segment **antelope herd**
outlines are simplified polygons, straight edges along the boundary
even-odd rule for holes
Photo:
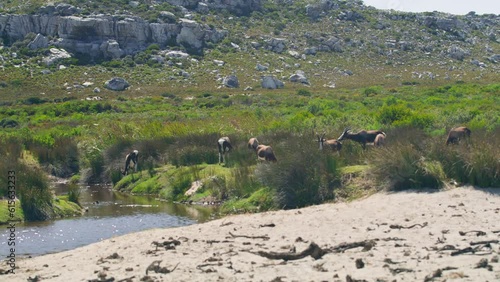
[[[376,147],[380,147],[385,145],[386,133],[380,130],[362,130],[352,134],[348,126],[337,139],[325,139],[325,132],[321,136],[316,134],[320,150],[326,147],[335,152],[340,152],[342,148],[342,140],[351,140],[361,144],[364,150],[367,144],[372,144]],[[251,150],[256,153],[258,161],[277,162],[277,159],[271,146],[259,144],[257,138],[253,137],[249,139],[247,147]],[[471,130],[461,125],[460,127],[452,128],[449,132],[445,143],[446,145],[453,144],[457,145],[462,140],[469,141],[471,134]],[[225,136],[218,139],[217,143],[219,155],[219,164],[226,163],[226,154],[233,149],[229,137]],[[125,168],[122,174],[127,175],[132,163],[135,171],[137,171],[139,150],[135,150],[126,155]]]

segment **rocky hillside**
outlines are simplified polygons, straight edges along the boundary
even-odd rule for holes
[[[378,78],[399,80],[424,79],[428,80],[443,79],[481,79],[498,80],[500,65],[500,15],[478,15],[473,12],[463,16],[435,12],[423,13],[409,13],[379,10],[364,5],[362,1],[340,0],[250,0],[202,0],[127,1],[113,0],[88,2],[72,0],[64,3],[31,5],[0,4],[0,33],[3,40],[0,55],[3,68],[27,68],[33,74],[34,65],[48,73],[71,65],[80,66],[113,63],[116,67],[146,65],[170,69],[174,80],[184,80],[190,85],[204,84],[201,73],[214,72],[213,65],[227,68],[210,78],[213,82],[230,87],[254,87],[261,76],[267,74],[275,79],[270,86],[283,87],[281,79],[306,85],[333,87],[344,77],[370,75]],[[9,87],[9,81],[0,79],[0,91]]]

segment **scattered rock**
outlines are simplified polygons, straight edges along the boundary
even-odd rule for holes
[[[239,86],[238,78],[234,75],[232,75],[225,77],[223,80],[223,84],[225,87],[232,88],[238,88]]]
[[[105,87],[110,90],[117,91],[122,91],[129,87],[130,86],[128,82],[124,79],[123,78],[115,77],[105,82]]]
[[[263,76],[261,82],[261,84],[262,88],[269,89],[273,89],[284,88],[284,83],[273,76]]]

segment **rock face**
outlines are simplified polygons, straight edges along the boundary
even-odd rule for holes
[[[87,17],[51,15],[44,14],[30,15],[9,15],[1,14],[0,19],[0,34],[11,43],[22,39],[29,33],[41,34],[39,36],[58,38],[49,44],[73,53],[87,54],[93,57],[115,58],[126,55],[134,54],[147,48],[150,44],[155,43],[162,48],[174,42],[184,46],[189,51],[197,54],[202,52],[203,48],[207,42],[217,43],[227,35],[227,31],[221,31],[211,28],[207,25],[188,20],[181,20],[177,23],[151,23],[136,17],[121,19],[117,17],[103,15]],[[42,41],[41,46],[46,46]]]
[[[40,34],[37,34],[37,35],[33,41],[32,41],[28,44],[28,48],[33,49],[47,48],[48,46],[49,41],[48,41],[47,37],[44,36]]]
[[[115,77],[105,82],[105,87],[108,89],[115,91],[122,91],[129,87],[130,86],[128,82],[124,79],[123,78]]]

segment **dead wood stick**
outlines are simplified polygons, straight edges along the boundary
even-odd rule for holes
[[[281,259],[287,261],[292,260],[296,260],[304,258],[310,256],[317,260],[327,253],[328,251],[321,249],[315,242],[311,242],[307,249],[299,253],[286,252],[282,253],[274,252],[264,252],[266,251],[250,252],[252,253],[270,259]]]
[[[146,271],[146,275],[148,275],[148,271],[153,271],[156,273],[161,273],[165,274],[173,272],[177,267],[179,264],[179,263],[171,270],[170,270],[166,267],[160,267],[160,262],[161,264],[162,260],[155,260],[157,261],[153,261],[147,268]]]
[[[451,256],[454,256],[467,253],[472,253],[474,254],[477,248],[467,247],[468,248],[460,249],[451,253]]]
[[[132,276],[130,277],[118,280],[117,282],[124,282],[133,281],[133,280],[135,277],[136,276]]]
[[[468,233],[478,233],[475,235],[479,236],[483,236],[486,235],[486,232],[478,230],[473,230],[471,231],[459,231],[459,233],[461,236],[465,236]]]
[[[342,253],[349,249],[357,248],[359,247],[363,247],[363,251],[367,251],[371,249],[376,244],[375,240],[365,240],[363,241],[356,242],[350,243],[342,243],[329,249],[329,251],[336,253]]]
[[[428,225],[428,224],[429,223],[425,222],[421,224],[414,224],[410,226],[404,226],[395,224],[393,225],[388,226],[392,229],[409,229],[413,228],[417,226],[420,226],[422,228]]]
[[[493,243],[497,243],[498,245],[499,241],[500,240],[490,240],[488,241],[484,241],[474,242],[470,242],[470,245],[487,245]]]
[[[236,238],[240,237],[245,238],[254,239],[258,239],[269,240],[270,238],[270,237],[266,235],[260,236],[253,236],[241,235],[233,234],[230,232],[228,233],[232,236],[230,237]]]

